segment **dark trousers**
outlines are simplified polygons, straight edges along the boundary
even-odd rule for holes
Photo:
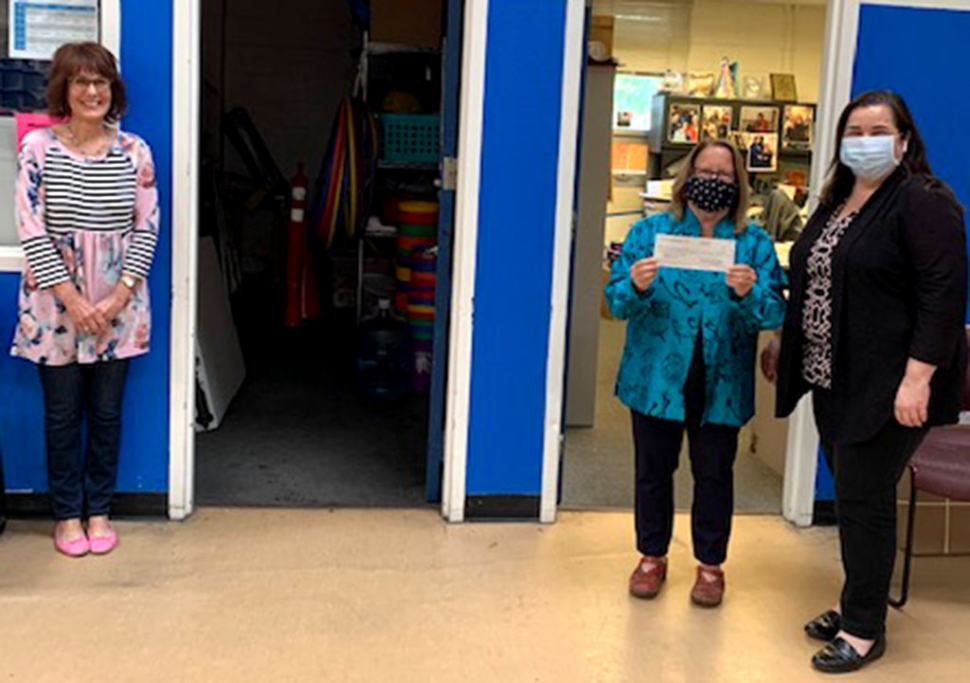
[[[685,430],[688,436],[691,466],[694,482],[694,493],[691,519],[694,553],[697,560],[707,565],[718,566],[725,562],[731,530],[734,502],[733,467],[737,452],[739,428],[701,423],[705,407],[706,386],[701,346],[698,340],[685,389],[686,422],[657,419],[633,411],[633,430],[636,462],[635,519],[638,550],[644,555],[662,557],[667,555],[672,536],[674,516],[674,474],[679,465],[679,458]]]
[[[814,397],[816,417],[822,439],[823,452],[835,479],[836,493],[836,509],[845,579],[841,600],[841,610],[844,630],[852,635],[866,639],[876,639],[884,633],[888,601],[897,548],[897,486],[907,464],[929,430],[903,427],[894,418],[870,440],[860,443],[841,443],[827,436],[827,418],[835,409],[827,392],[816,391]]]
[[[45,405],[45,425],[49,486],[54,518],[62,520],[109,514],[111,502],[116,486],[121,434],[122,401],[127,377],[128,361],[123,360],[82,365],[78,364],[57,367],[39,366]],[[81,448],[86,417],[87,448]]]

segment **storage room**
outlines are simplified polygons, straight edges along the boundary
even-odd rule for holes
[[[311,506],[341,505],[407,506],[425,503],[433,365],[446,359],[442,349],[433,349],[439,269],[447,268],[439,254],[439,195],[446,3],[441,0],[280,0],[269,5],[257,0],[204,0],[202,36],[203,67],[197,370],[197,496],[199,504]]]

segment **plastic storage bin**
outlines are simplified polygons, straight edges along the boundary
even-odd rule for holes
[[[440,155],[440,117],[436,115],[390,114],[382,114],[379,119],[382,131],[382,152],[381,157],[384,161],[402,163],[438,163]]]

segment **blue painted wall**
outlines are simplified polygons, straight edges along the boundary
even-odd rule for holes
[[[556,205],[566,0],[492,0],[489,11],[480,213],[475,300],[467,480],[467,495],[536,495],[540,494],[546,397],[546,379]]]
[[[126,398],[119,490],[125,492],[164,492],[168,490],[169,426],[168,394],[171,272],[171,139],[172,23],[173,8],[170,0],[122,0],[122,70],[129,89],[130,113],[122,125],[146,139],[154,152],[162,205],[162,236],[150,281],[154,311],[153,353],[133,362]],[[10,358],[6,352],[16,320],[16,298],[19,276],[0,273],[0,445],[4,459],[7,488],[13,490],[46,491],[42,398],[35,369],[27,362]]]
[[[911,109],[928,148],[930,161],[935,173],[951,185],[964,205],[970,206],[970,166],[967,162],[966,118],[970,108],[970,89],[964,86],[967,80],[966,65],[957,57],[970,32],[970,11],[896,7],[881,5],[864,5],[861,9],[852,90],[853,97],[870,90],[891,89],[902,95]],[[816,492],[816,500],[831,500],[835,497],[832,477],[820,453]],[[905,49],[900,48],[899,36],[905,36]]]
[[[935,173],[949,184],[965,206],[970,206],[970,166],[967,162],[967,117],[970,110],[970,88],[966,87],[967,81],[966,62],[959,57],[970,33],[970,11],[895,7],[879,5],[865,5],[861,8],[856,61],[853,79],[853,96],[872,89],[890,88],[903,96],[911,109],[928,148],[930,162]],[[906,35],[906,49],[900,49],[899,36]],[[966,319],[970,322],[970,308]]]

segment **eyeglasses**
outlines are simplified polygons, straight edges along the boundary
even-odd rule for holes
[[[87,91],[93,85],[98,92],[105,92],[111,87],[111,81],[103,77],[93,78],[89,78],[81,76],[70,79],[70,84],[76,91]]]
[[[718,171],[706,169],[694,169],[692,175],[699,178],[711,180],[717,179],[725,182],[729,182],[733,183],[735,180],[735,176],[734,172],[726,171]]]

